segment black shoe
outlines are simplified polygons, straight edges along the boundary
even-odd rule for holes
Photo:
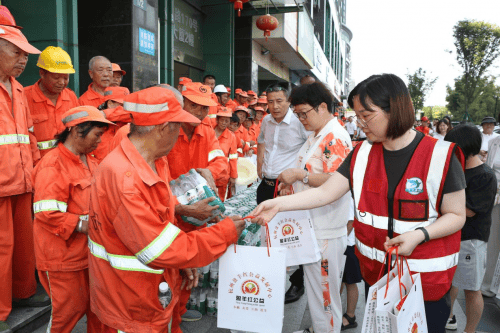
[[[43,293],[37,294],[25,299],[13,299],[12,304],[13,308],[28,307],[44,307],[50,305],[51,303],[50,297],[43,290]]]
[[[300,299],[300,298],[304,293],[304,288],[303,286],[299,288],[299,287],[292,285],[287,291],[285,294],[285,304],[292,303]]]
[[[356,328],[358,325],[356,321],[356,316],[352,317],[351,317],[345,313],[343,316],[344,317],[345,317],[349,324],[348,325],[344,325],[342,322],[341,331],[342,331],[353,328]]]

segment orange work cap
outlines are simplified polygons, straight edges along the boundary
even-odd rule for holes
[[[248,93],[247,94],[250,96],[257,96],[257,95],[254,91],[250,90],[246,92]]]
[[[254,106],[254,111],[257,111],[255,112],[259,111],[264,113],[266,112],[262,107],[258,106],[256,106],[255,108]]]
[[[201,83],[197,82],[188,83],[183,86],[182,91],[182,95],[194,103],[204,106],[217,106],[217,103],[213,101],[211,97],[212,91],[210,87]]]
[[[238,87],[235,91],[235,94],[238,94],[244,97],[248,97],[248,96],[247,92],[246,92],[239,88]]]
[[[265,96],[263,97],[258,98],[257,103],[262,104],[267,104],[268,102],[267,103],[267,99]]]
[[[8,8],[4,6],[0,6],[0,25],[10,26],[18,29],[22,29],[22,27],[16,25],[16,24],[15,20],[13,16],[10,12]]]
[[[180,77],[179,80],[179,84],[181,85],[185,85],[185,84],[193,82],[190,78],[184,77]]]
[[[239,111],[243,111],[247,113],[249,116],[250,114],[250,112],[246,107],[242,106],[237,106],[235,110],[234,111],[235,113]]]
[[[228,94],[229,93],[231,92],[231,88],[227,87]]]
[[[112,63],[112,71],[115,72],[119,72],[123,75],[126,75],[126,71],[122,70],[120,66],[118,64],[114,63]]]
[[[232,114],[231,110],[225,107],[221,106],[219,106],[217,112],[216,116],[221,117],[231,117],[232,115]]]
[[[262,91],[262,96],[267,96],[267,92],[265,90],[263,93]]]
[[[62,122],[66,128],[69,128],[88,121],[93,121],[115,125],[114,123],[106,119],[103,112],[92,106],[84,105],[86,106],[79,106],[71,109],[67,111],[61,116]]]
[[[119,103],[123,103],[124,101],[125,96],[129,95],[130,94],[128,88],[124,87],[109,87],[107,88],[106,88],[104,93],[105,99],[106,101],[111,100],[112,100]]]
[[[19,29],[10,26],[6,26],[2,25],[0,28],[0,38],[4,39],[10,42],[18,47],[24,51],[31,54],[40,54],[41,51],[29,44],[28,40],[26,38]]]
[[[258,103],[258,98],[255,96],[254,96],[249,103],[249,105],[254,105]]]
[[[133,123],[139,126],[149,126],[162,124],[168,122],[177,122],[200,123],[200,120],[189,113],[183,110],[173,91],[160,87],[151,87],[146,89],[138,91],[126,96],[124,100],[123,109],[131,114],[133,118]]]

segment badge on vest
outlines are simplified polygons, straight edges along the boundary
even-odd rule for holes
[[[420,178],[414,177],[406,180],[406,187],[405,191],[413,195],[417,195],[421,193],[423,193],[423,182]]]

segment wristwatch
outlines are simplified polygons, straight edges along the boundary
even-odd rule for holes
[[[308,180],[309,175],[309,171],[305,170],[306,172],[306,174],[302,181],[304,184],[308,184],[309,178]]]

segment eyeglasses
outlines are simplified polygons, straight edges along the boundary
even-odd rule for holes
[[[303,120],[307,119],[307,113],[308,113],[313,110],[317,109],[317,107],[314,107],[304,112],[296,112],[294,111],[294,107],[292,106],[291,108],[293,112],[293,113],[298,119],[302,119]]]
[[[356,122],[359,126],[359,127],[364,128],[368,127],[368,123],[372,120],[377,117],[379,113],[376,114],[376,115],[371,118],[367,121],[365,121],[359,117],[357,117]]]

